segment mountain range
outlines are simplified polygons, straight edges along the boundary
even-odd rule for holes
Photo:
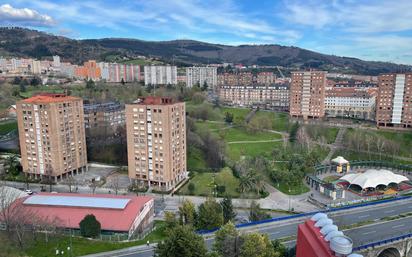
[[[245,45],[233,46],[209,43],[191,40],[151,41],[123,38],[111,38],[78,40],[29,29],[14,27],[1,27],[0,32],[0,56],[11,57],[11,56],[22,57],[42,58],[53,55],[59,55],[63,60],[78,64],[90,59],[94,59],[98,61],[109,61],[116,57],[122,59],[132,59],[141,56],[156,58],[168,63],[183,65],[200,65],[214,63],[240,63],[246,65],[276,65],[292,69],[306,69],[310,68],[341,72],[374,75],[386,72],[395,72],[412,71],[412,66],[386,62],[366,61],[355,58],[328,55],[292,46],[283,46],[274,44],[262,45]]]

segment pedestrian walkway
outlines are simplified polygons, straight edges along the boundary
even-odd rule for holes
[[[328,146],[330,147],[330,150],[328,154],[322,162],[322,164],[328,164],[332,158],[336,151],[336,150],[341,148],[342,147],[343,139],[347,129],[346,127],[341,127],[343,128],[340,128],[335,139],[335,141],[332,145]]]

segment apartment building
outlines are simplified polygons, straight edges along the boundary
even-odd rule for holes
[[[258,84],[265,85],[269,85],[275,83],[276,79],[276,77],[273,72],[261,72],[256,75],[256,83]]]
[[[219,74],[217,78],[218,84],[219,85],[227,85],[231,86],[240,85],[249,85],[253,84],[253,82],[254,78],[252,73],[250,72],[240,72],[238,73],[227,73]]]
[[[82,79],[90,79],[95,81],[101,79],[101,70],[97,65],[96,61],[92,60],[90,60],[86,62],[85,61],[83,66],[79,66],[75,68],[75,76]]]
[[[166,66],[156,66],[153,65],[149,66],[144,66],[144,75],[145,85],[176,85],[177,83],[177,67],[168,65]]]
[[[198,84],[199,86],[203,86],[205,82],[206,83],[207,83],[209,89],[215,89],[217,85],[217,68],[215,67],[187,67],[186,70],[186,86],[189,87],[193,87],[193,85]]]
[[[186,142],[185,119],[185,102],[174,102],[171,98],[165,97],[145,97],[137,100],[135,103],[126,105],[126,118],[127,138],[128,160],[128,170],[129,178],[135,181],[158,189],[167,191],[173,188],[187,176],[186,161]]]
[[[245,107],[256,107],[258,106],[265,109],[269,109],[285,111],[289,108],[289,85],[277,85],[273,84],[268,86],[264,85],[254,85],[244,86],[240,85],[236,86],[232,86],[228,85],[219,87],[219,100],[223,102],[224,104],[229,105]]]
[[[87,170],[87,160],[84,125],[83,103],[81,98],[74,97],[61,94],[40,94],[30,98],[17,102],[17,117],[23,172],[36,178],[41,178],[45,176],[54,178],[55,180]]]
[[[369,88],[347,87],[333,87],[325,91],[325,111],[328,116],[335,117],[350,117],[360,119],[370,120],[374,120],[375,116],[375,107],[377,92],[377,88]]]
[[[102,103],[84,104],[84,120],[85,128],[88,129],[98,128],[99,129],[103,128],[107,129],[111,129],[113,132],[116,131],[117,127],[122,126],[125,122],[125,106],[117,102],[105,102],[107,103]]]
[[[297,71],[291,73],[290,98],[290,109],[289,109],[291,117],[303,117],[304,119],[313,118],[320,118],[324,117],[325,113],[325,98],[326,76],[326,72],[322,71]]]
[[[124,82],[132,82],[141,80],[140,71],[140,66],[138,65],[128,64],[110,63],[100,62],[96,65],[101,69],[101,77],[108,82],[119,83],[123,81]]]
[[[412,73],[408,73],[404,74],[383,74],[378,77],[378,94],[376,106],[376,118],[377,126],[382,127],[412,128]]]

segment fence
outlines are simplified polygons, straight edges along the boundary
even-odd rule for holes
[[[387,244],[392,243],[396,241],[403,240],[408,238],[412,238],[412,233],[407,234],[403,235],[402,235],[379,241],[366,244],[361,246],[355,247],[354,246],[353,251],[359,251],[373,247],[374,247]]]
[[[240,228],[252,226],[269,223],[287,220],[290,220],[303,217],[311,216],[319,212],[320,211],[313,211],[315,212],[310,212],[292,215],[273,218],[260,221],[238,224],[234,227],[239,228]],[[322,211],[326,213],[339,211],[346,210],[363,207],[367,206],[371,206],[386,203],[396,201],[408,199],[412,198],[412,196],[400,196],[395,198],[374,202],[357,204],[343,207],[334,208],[330,208]],[[220,229],[218,228],[213,228],[215,229],[205,230],[198,230],[197,233],[201,234],[205,234],[212,233]]]

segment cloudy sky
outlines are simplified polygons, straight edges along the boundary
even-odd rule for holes
[[[368,60],[380,60],[401,63],[412,64],[412,0],[267,0],[138,0],[77,1],[73,0],[22,0],[4,1],[0,0],[0,26],[21,26],[33,28],[78,39],[110,37],[127,37],[148,40],[190,39],[234,45],[245,44],[271,44],[292,45],[328,54],[350,56]]]

